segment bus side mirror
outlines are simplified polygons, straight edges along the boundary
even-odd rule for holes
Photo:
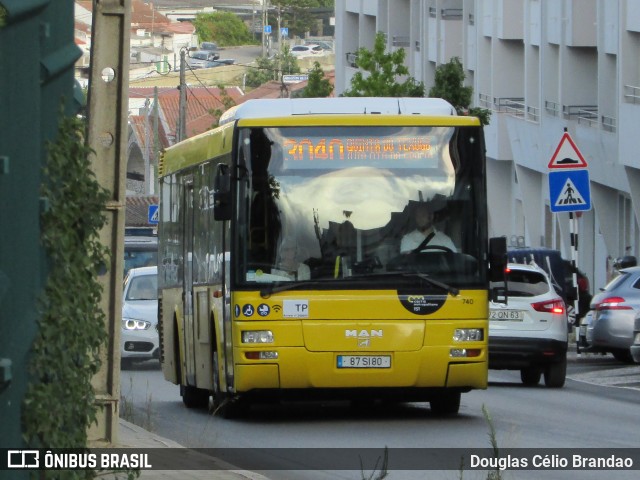
[[[232,207],[231,198],[231,178],[229,166],[221,163],[217,165],[214,183],[214,220],[230,220]]]
[[[492,282],[504,282],[505,278],[505,271],[507,264],[507,250],[506,237],[495,237],[489,239],[489,260],[490,264],[489,269],[489,280]]]

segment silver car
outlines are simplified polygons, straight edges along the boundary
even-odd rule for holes
[[[635,329],[637,323],[636,318],[640,316],[640,267],[632,267],[621,270],[619,275],[609,282],[601,292],[594,296],[591,303],[592,315],[590,325],[587,326],[586,341],[589,345],[585,350],[593,352],[610,353],[618,360],[627,363],[634,363],[631,348],[637,349],[633,342],[638,334]],[[635,343],[640,345],[640,339]]]
[[[159,337],[157,329],[158,316],[157,266],[130,269],[124,281],[121,336],[121,367],[126,368],[131,366],[133,362],[159,358]]]

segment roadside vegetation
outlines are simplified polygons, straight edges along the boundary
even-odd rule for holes
[[[330,96],[334,88],[327,78],[325,78],[325,74],[319,62],[314,62],[314,66],[309,72],[307,85],[301,92],[300,96],[304,98],[325,98]]]
[[[307,32],[312,31],[317,28],[318,20],[313,10],[324,8],[333,8],[335,0],[271,0],[270,5],[275,8],[269,11],[268,22],[275,30],[280,25],[288,28],[289,38],[299,37],[304,38]],[[278,22],[278,15],[280,15],[280,22]]]
[[[235,14],[230,12],[214,12],[216,13],[198,14],[193,23],[195,27],[198,38],[200,42],[210,41],[217,43],[220,47],[230,46],[249,45],[258,43],[254,38],[246,24]]]
[[[257,87],[272,80],[278,80],[281,74],[296,74],[302,72],[295,57],[290,52],[289,45],[284,45],[281,51],[277,53],[271,58],[263,57],[256,58],[256,66],[248,69],[246,76],[245,82],[248,87]]]
[[[425,88],[423,82],[419,82],[409,75],[409,69],[403,64],[406,53],[403,48],[389,54],[386,50],[386,40],[384,35],[379,31],[376,36],[373,49],[360,48],[357,52],[356,64],[362,71],[356,72],[351,80],[351,88],[344,92],[344,96],[401,97],[425,97]],[[426,96],[434,98],[443,98],[453,105],[459,115],[468,115],[478,117],[482,125],[488,125],[492,111],[476,107],[470,107],[473,96],[473,87],[463,85],[466,77],[461,61],[458,57],[453,57],[450,61],[437,67],[435,75],[434,84]],[[404,82],[398,79],[405,78]]]
[[[408,76],[409,70],[404,64],[406,52],[403,48],[391,53],[386,53],[386,41],[384,33],[378,32],[376,36],[373,49],[360,48],[357,52],[356,65],[362,70],[355,73],[351,80],[351,88],[344,92],[344,96],[351,97],[424,97],[425,89],[424,84],[409,76],[405,81],[399,82],[398,77]]]

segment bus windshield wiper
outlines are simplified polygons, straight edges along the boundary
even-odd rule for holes
[[[417,277],[424,280],[433,285],[441,288],[454,297],[459,295],[459,289],[451,286],[445,283],[430,277],[429,275],[422,273],[403,273],[402,276],[409,277]]]
[[[260,290],[260,296],[263,298],[267,298],[271,295],[275,293],[292,290],[301,287],[306,287],[316,285],[319,283],[315,281],[298,281],[296,282],[278,282],[272,283],[265,287]]]

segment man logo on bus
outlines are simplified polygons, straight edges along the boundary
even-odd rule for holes
[[[346,337],[352,337],[358,339],[357,347],[369,347],[371,344],[371,337],[383,337],[383,329],[375,330],[365,330],[363,329],[359,331],[354,329],[352,330],[348,329],[344,331]]]

